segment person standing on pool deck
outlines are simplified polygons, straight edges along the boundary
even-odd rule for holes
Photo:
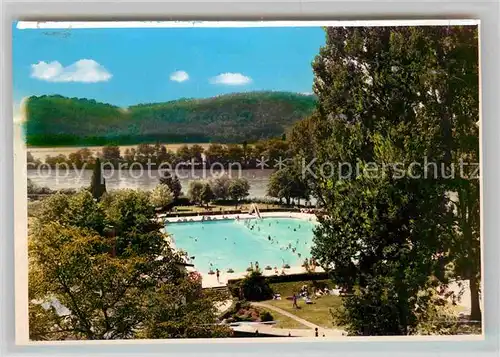
[[[220,282],[220,279],[219,281],[220,277],[220,272],[218,268],[216,270],[216,274],[217,282]]]

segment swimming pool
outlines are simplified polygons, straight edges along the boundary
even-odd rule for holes
[[[264,269],[267,265],[273,267],[277,266],[280,272],[283,264],[288,264],[292,267],[302,265],[305,258],[309,258],[311,247],[314,227],[315,223],[307,220],[292,218],[267,217],[259,219],[223,220],[215,221],[172,223],[167,223],[166,231],[173,236],[176,248],[187,252],[190,257],[194,256],[192,262],[197,270],[203,273],[207,273],[211,267],[226,272],[229,268],[233,269],[236,273],[243,272],[248,268],[251,262],[259,261],[259,268]]]

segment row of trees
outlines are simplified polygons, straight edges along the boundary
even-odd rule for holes
[[[344,308],[340,317],[350,333],[360,335],[402,335],[419,333],[423,322],[430,322],[427,333],[438,332],[440,322],[435,310],[437,302],[436,288],[452,279],[469,279],[471,292],[471,320],[481,320],[479,299],[480,283],[479,178],[467,176],[475,166],[467,166],[464,176],[450,170],[462,160],[471,163],[479,163],[478,111],[479,107],[478,66],[478,35],[476,26],[411,27],[326,28],[326,43],[313,63],[315,77],[314,90],[319,100],[316,113],[296,126],[290,140],[294,154],[303,158],[317,158],[312,170],[317,174],[306,182],[326,210],[314,235],[313,257],[329,270],[335,281],[355,294],[344,300]],[[444,175],[416,179],[409,176],[394,178],[393,163],[403,163],[406,168],[413,162],[422,162],[423,157],[446,168]],[[365,167],[374,162],[382,168],[376,176],[361,175],[353,179],[339,179],[339,175],[323,176],[320,169],[321,165],[332,163],[334,168],[343,163]],[[414,173],[423,173],[417,166],[413,166]]]
[[[188,196],[192,202],[200,205],[207,204],[213,200],[218,200],[225,201],[231,199],[237,206],[239,201],[249,195],[250,186],[247,180],[243,178],[230,178],[227,176],[222,176],[209,181],[200,181],[202,180],[191,181],[189,185]]]
[[[210,166],[216,163],[225,167],[233,163],[239,163],[242,168],[256,168],[259,160],[263,157],[267,159],[272,163],[280,158],[285,158],[290,155],[288,143],[284,135],[282,138],[265,140],[250,144],[246,142],[239,144],[210,144],[205,150],[203,146],[197,144],[180,146],[175,152],[158,143],[154,145],[146,144],[141,144],[134,148],[127,148],[122,152],[119,146],[109,145],[103,147],[101,151],[95,154],[88,148],[80,149],[68,155],[60,154],[56,156],[46,156],[44,163],[52,167],[63,164],[78,168],[93,168],[97,157],[104,163],[111,163],[116,167],[121,163],[127,163],[129,166],[134,163],[139,163],[145,165],[149,162],[159,165],[163,163],[168,163],[173,166],[185,163],[199,165],[205,164]],[[32,154],[28,151],[27,162],[29,168],[36,168],[43,164],[40,159],[35,159]]]

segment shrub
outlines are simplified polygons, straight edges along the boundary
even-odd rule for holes
[[[254,271],[249,274],[239,283],[244,299],[251,301],[259,301],[271,299],[273,295],[273,292],[266,279],[259,271]]]
[[[267,311],[264,311],[264,312],[260,314],[260,318],[262,322],[264,322],[273,321],[274,319],[271,313]]]
[[[182,196],[174,200],[174,205],[179,206],[187,206],[191,203],[188,197]]]
[[[169,205],[173,201],[174,197],[171,191],[167,185],[161,184],[159,184],[151,191],[150,196],[150,201],[152,205],[156,208],[160,209],[165,207]]]

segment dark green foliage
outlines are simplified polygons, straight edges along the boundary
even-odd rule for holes
[[[150,205],[147,193],[130,190],[111,191],[97,202],[86,189],[71,196],[58,193],[40,201],[41,205],[32,218],[34,227],[30,229],[29,252],[30,261],[29,274],[29,306],[30,340],[82,340],[208,337],[231,337],[231,331],[228,327],[216,325],[217,309],[213,303],[227,300],[225,292],[203,290],[199,273],[187,273],[180,264],[183,260],[182,256],[171,249],[164,233],[159,230],[163,226],[156,219],[154,207]],[[68,309],[68,315],[58,315],[54,309],[45,309],[37,302],[50,303],[54,298]]]
[[[103,178],[102,173],[102,169],[101,164],[99,158],[97,158],[95,162],[95,167],[94,165],[93,173],[91,179],[91,183],[90,190],[92,194],[92,195],[95,199],[99,200],[106,191],[105,179]]]
[[[260,315],[260,319],[262,322],[266,322],[273,321],[274,319],[271,313],[267,311],[265,311]]]
[[[315,97],[285,92],[254,92],[232,94],[206,99],[184,99],[164,103],[142,104],[130,107],[126,110],[107,104],[97,102],[93,100],[51,96],[29,97],[26,107],[28,120],[26,126],[28,145],[39,146],[105,145],[111,141],[121,145],[144,143],[167,142],[173,143],[232,142],[253,141],[282,135],[286,128],[310,114],[315,107]]]
[[[446,27],[428,27],[326,28],[327,41],[313,65],[316,77],[314,87],[319,99],[318,111],[303,128],[308,137],[314,139],[310,149],[293,148],[304,157],[314,156],[318,160],[313,169],[318,178],[309,181],[323,204],[326,214],[320,218],[320,225],[316,231],[312,253],[321,265],[327,268],[337,283],[357,293],[345,300],[343,318],[349,332],[362,335],[403,335],[416,333],[422,316],[420,312],[432,304],[431,290],[441,283],[446,283],[444,265],[454,259],[449,252],[454,234],[453,215],[447,193],[454,190],[454,180],[431,174],[424,178],[423,160],[447,167],[458,160],[460,150],[470,151],[464,141],[459,139],[460,131],[469,133],[469,144],[473,146],[477,108],[477,91],[465,92],[460,88],[477,81],[477,27]],[[321,175],[320,164],[333,164],[334,175]],[[376,173],[366,170],[371,163],[377,166]],[[349,176],[346,164],[354,169]],[[415,161],[421,165],[411,167]]]
[[[201,205],[203,203],[202,194],[204,190],[205,185],[203,181],[199,180],[194,180],[196,181],[190,181],[187,195],[192,203]]]
[[[210,185],[207,181],[203,186],[201,191],[200,196],[201,202],[207,204],[212,200],[214,196]]]
[[[250,186],[248,182],[245,178],[234,178],[236,179],[231,179],[228,189],[229,196],[235,201],[237,202],[250,194],[249,193]]]
[[[286,167],[275,171],[270,177],[267,189],[267,196],[278,198],[281,202],[283,198],[288,206],[290,204],[292,199],[308,199],[310,195],[309,192],[309,188],[299,168],[290,165]]]
[[[245,300],[250,301],[261,301],[271,299],[273,295],[273,292],[266,279],[261,272],[257,271],[252,271],[242,280],[240,281],[239,286],[242,295]]]
[[[162,184],[168,186],[172,193],[174,197],[174,201],[178,199],[181,193],[182,187],[179,178],[174,174],[168,171],[164,171],[162,175],[159,180],[161,185]]]

